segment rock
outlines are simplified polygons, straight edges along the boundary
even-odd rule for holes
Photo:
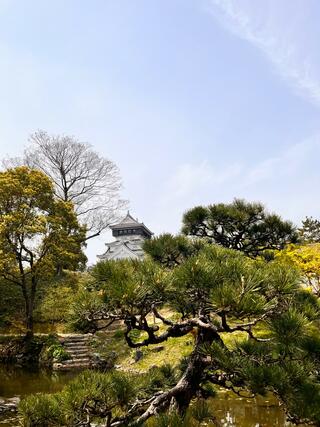
[[[0,414],[4,414],[8,413],[17,412],[18,405],[20,401],[20,398],[18,397],[14,397],[12,398],[4,399],[0,399]]]
[[[143,358],[143,352],[140,350],[136,350],[134,357],[134,361],[137,362]]]
[[[158,346],[153,348],[152,347],[151,352],[157,353],[155,352],[158,352],[163,351],[165,347],[163,346]]]
[[[105,356],[102,356],[98,353],[94,353],[92,357],[93,366],[99,369],[106,370],[111,369],[115,367],[115,362],[117,358],[118,354],[114,351],[111,351],[110,353]]]

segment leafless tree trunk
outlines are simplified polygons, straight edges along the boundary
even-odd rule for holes
[[[65,201],[71,201],[74,205],[80,223],[87,226],[87,240],[97,236],[117,220],[128,203],[120,198],[120,192],[122,185],[118,167],[111,160],[99,156],[88,143],[79,142],[75,137],[63,135],[49,135],[46,131],[39,130],[30,136],[30,146],[25,150],[23,158],[9,159],[4,162],[5,166],[15,166],[23,164],[31,168],[41,170],[54,181],[56,196]]]

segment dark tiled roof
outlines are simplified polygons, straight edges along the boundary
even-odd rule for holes
[[[121,222],[109,227],[113,230],[125,229],[130,228],[136,228],[141,227],[139,228],[144,228],[148,234],[152,235],[153,234],[144,224],[139,222],[132,217],[128,211],[127,215],[126,216]]]

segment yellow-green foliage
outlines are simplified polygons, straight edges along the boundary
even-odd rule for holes
[[[85,259],[81,248],[86,229],[79,226],[72,203],[56,199],[52,181],[42,172],[24,167],[18,167],[0,173],[0,276],[10,285],[18,286],[22,289],[26,310],[26,325],[29,332],[33,329],[33,323],[32,314],[35,306],[36,292],[40,283],[51,279],[58,269],[66,268],[77,269],[83,266]]]
[[[68,271],[64,271],[61,276],[55,278],[51,281],[40,285],[39,290],[39,297],[37,303],[37,307],[35,315],[38,322],[48,322],[53,324],[56,323],[67,322],[69,318],[72,305],[76,298],[77,293],[82,287],[82,283],[87,274],[84,273]]]
[[[312,243],[314,244],[298,245],[290,245],[284,250],[278,253],[277,256],[282,261],[292,265],[301,271],[306,283],[318,294],[320,290],[320,243]]]
[[[18,324],[23,322],[24,304],[22,295],[20,290],[18,286],[16,287],[8,286],[8,283],[4,280],[0,280],[0,329],[7,328],[14,323],[18,325]]]
[[[80,229],[71,203],[64,202],[55,199],[53,185],[50,179],[40,171],[28,169],[27,167],[19,167],[0,173],[0,207],[1,211],[0,224],[0,273],[10,280],[20,274],[16,251],[21,249],[24,256],[33,256],[33,269],[37,270],[38,275],[47,273],[54,269],[58,256],[63,263],[70,263],[79,262],[79,256],[81,252],[79,248],[79,237],[77,233]]]

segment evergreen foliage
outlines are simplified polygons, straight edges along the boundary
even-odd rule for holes
[[[303,279],[305,273],[296,261],[298,255],[291,256],[292,246],[274,257],[259,257],[264,251],[283,247],[287,241],[296,239],[296,232],[290,223],[283,222],[278,216],[266,214],[262,205],[237,200],[231,205],[215,205],[208,208],[196,208],[185,215],[185,232],[206,238],[201,240],[166,234],[147,242],[145,246],[148,256],[143,261],[121,260],[100,262],[90,270],[71,305],[71,322],[75,329],[93,332],[106,328],[116,321],[122,321],[125,329],[118,339],[124,339],[130,348],[138,349],[188,337],[193,344],[192,353],[177,366],[151,367],[145,375],[111,371],[106,373],[86,372],[80,375],[61,392],[51,396],[38,396],[25,399],[19,407],[24,425],[63,426],[91,426],[95,424],[111,427],[130,426],[195,426],[208,421],[216,422],[215,414],[211,414],[205,400],[214,395],[218,386],[232,391],[241,396],[273,394],[280,400],[291,421],[320,424],[320,337],[319,333],[320,305],[317,296],[304,286]]]
[[[62,425],[75,425],[83,419],[85,406],[87,425],[103,418],[109,427],[148,425],[197,425],[206,417],[215,423],[214,413],[210,415],[204,400],[213,395],[219,386],[243,396],[272,393],[281,401],[290,419],[296,422],[320,422],[320,387],[318,375],[320,368],[320,337],[318,331],[320,308],[318,300],[311,292],[302,288],[299,271],[289,264],[277,259],[267,262],[262,259],[251,259],[241,252],[203,243],[202,248],[183,258],[174,266],[154,261],[150,257],[141,262],[125,260],[100,262],[92,270],[86,293],[89,300],[83,306],[79,317],[97,326],[122,319],[125,325],[124,338],[130,348],[142,348],[189,335],[193,342],[193,349],[189,357],[182,361],[179,368],[168,366],[150,369],[148,373],[139,377],[117,373],[86,373],[64,390],[62,407]],[[62,399],[59,394],[51,399]]]
[[[320,221],[311,217],[307,216],[302,222],[302,226],[298,229],[300,240],[304,243],[320,243]]]
[[[265,251],[276,249],[283,249],[287,243],[295,243],[298,239],[298,235],[292,223],[288,221],[283,221],[278,215],[267,213],[263,205],[259,203],[250,203],[240,199],[235,199],[232,203],[228,204],[222,203],[211,205],[207,207],[201,206],[196,207],[186,212],[183,218],[183,226],[182,230],[184,234],[204,238],[208,241],[230,248],[241,251],[251,257],[256,257]]]
[[[150,240],[146,240],[143,247],[144,251],[151,256],[153,260],[165,267],[172,268],[178,265],[187,258],[196,253],[202,248],[203,244],[200,239],[192,240],[184,236],[174,236],[169,233],[165,233]]]

